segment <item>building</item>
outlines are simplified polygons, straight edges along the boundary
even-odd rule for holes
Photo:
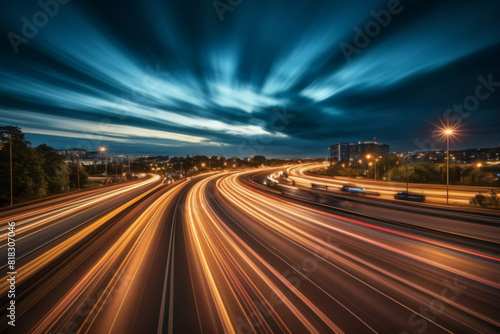
[[[489,163],[500,162],[500,147],[496,147],[492,148],[475,148],[456,150],[450,150],[450,162],[467,164],[474,163],[478,161],[491,162]],[[398,156],[410,156],[411,161],[442,163],[446,162],[446,151],[437,149],[439,150],[427,151],[397,152]]]
[[[389,145],[387,144],[379,144],[378,149],[378,155],[381,156],[386,156],[390,154],[389,147]]]
[[[75,148],[70,148],[72,149],[57,150],[56,152],[64,157],[66,161],[71,161],[73,160],[86,158],[87,154],[87,151],[83,149]]]
[[[340,143],[335,145],[331,145],[329,149],[330,151],[330,158],[336,160],[341,161],[345,161],[349,160],[349,144],[347,143]]]
[[[359,141],[358,144],[350,143],[341,143],[329,146],[330,154],[330,158],[334,160],[341,161],[357,160],[365,157],[368,155],[375,157],[381,157],[389,155],[389,145],[385,144],[381,144],[375,141],[369,142],[363,142]]]

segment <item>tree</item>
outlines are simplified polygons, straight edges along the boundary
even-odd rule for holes
[[[498,209],[500,206],[500,199],[497,194],[495,190],[492,189],[489,195],[490,196],[486,196],[481,194],[476,195],[475,197],[470,200],[470,204],[473,205],[478,205],[484,208],[486,208],[490,207]]]
[[[71,168],[70,177],[69,175],[70,183],[70,187],[75,188],[79,187],[78,186],[78,176],[76,171],[77,169],[77,165],[75,164],[76,165]],[[88,175],[84,167],[85,166],[79,165],[78,169],[79,171],[79,179],[80,187],[83,187],[88,181]]]
[[[47,182],[48,192],[52,194],[57,193],[63,192],[68,190],[69,184],[70,167],[64,162],[64,158],[57,153],[55,149],[45,144],[42,144],[35,148],[37,152],[43,160],[43,164],[42,166],[46,176]]]
[[[30,142],[26,141],[24,135],[19,127],[8,126],[0,127],[0,139],[3,144],[0,153],[0,191],[2,196],[8,196],[10,187],[10,150],[9,137],[12,136],[13,170],[13,177],[14,181],[13,186],[14,197],[33,198],[43,197],[47,195],[47,182],[43,168],[43,160],[31,146]]]

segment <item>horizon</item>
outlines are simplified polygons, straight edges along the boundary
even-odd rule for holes
[[[218,154],[196,153],[197,152],[172,155],[167,153],[165,154],[157,153],[145,154],[137,152],[121,153],[117,152],[110,155],[116,156],[120,155],[132,157],[145,157],[166,156],[173,157],[196,156],[220,156],[242,158],[246,158],[250,156],[243,156]],[[328,157],[328,152],[323,156],[305,156],[274,155],[258,154],[252,155],[252,157],[256,155],[264,155],[268,159],[318,159]],[[48,145],[59,151],[73,149],[83,149],[78,147],[62,147],[54,146],[42,141],[35,144],[30,139],[30,134],[23,132],[30,143],[32,147],[44,144]],[[455,151],[479,149],[492,149],[500,147],[500,144],[495,146],[477,147],[458,147],[450,146],[450,152]],[[393,150],[391,147],[390,154],[405,152],[412,152],[416,153],[423,152],[430,152],[441,151],[446,152],[446,148],[436,148],[432,150]],[[84,149],[88,152],[99,151],[99,145],[93,149],[88,150]],[[358,141],[345,141],[349,143],[355,143]],[[387,144],[392,147],[390,143],[386,143],[378,142],[381,144]],[[327,146],[334,145],[336,144],[330,144]]]

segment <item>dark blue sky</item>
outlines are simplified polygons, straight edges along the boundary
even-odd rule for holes
[[[497,146],[500,142],[500,4],[496,1],[341,1],[267,1],[255,0],[151,1],[116,1],[50,0],[46,1],[4,0],[0,6],[2,42],[0,69],[0,124],[21,126],[34,145],[46,143],[57,148],[80,147],[91,151],[104,143],[112,153],[133,154],[205,154],[287,156],[326,156],[328,144],[376,139],[391,145],[391,151],[441,147],[431,132],[440,121],[461,122],[462,136],[453,144],[455,148]],[[360,30],[369,35],[357,36]]]

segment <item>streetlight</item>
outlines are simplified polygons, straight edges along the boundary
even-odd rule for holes
[[[451,136],[452,136],[454,132],[452,128],[445,128],[441,130],[443,134],[446,138],[447,146],[447,183],[446,188],[447,204],[449,204],[449,140]]]
[[[477,166],[476,164],[478,171],[477,169],[476,178],[476,184],[478,187],[479,183],[479,177],[480,169],[482,166],[482,164],[481,163],[477,163]]]
[[[375,163],[374,164],[374,179],[376,182],[376,165],[377,159],[374,159]],[[367,156],[368,161],[369,160],[371,159],[371,155],[369,153]],[[372,165],[370,162],[370,166]]]
[[[408,164],[409,154],[405,156],[406,164],[406,193],[409,193],[409,171]]]
[[[105,157],[105,174],[106,180],[107,178],[107,155],[106,157],[105,153],[107,149],[107,148],[103,146],[98,149],[102,152],[104,159]],[[107,180],[106,181],[107,184]]]

